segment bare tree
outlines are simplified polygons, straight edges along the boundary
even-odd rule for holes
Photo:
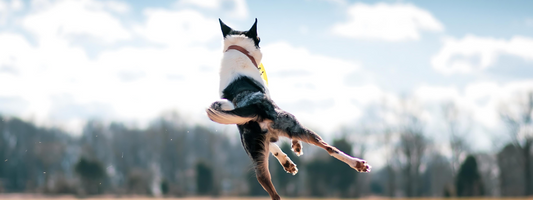
[[[385,174],[379,178],[372,178],[375,180],[384,179],[376,182],[382,189],[383,194],[390,197],[394,197],[397,192],[396,173],[400,168],[397,162],[396,149],[394,145],[398,142],[398,135],[396,119],[394,118],[400,118],[399,115],[398,108],[391,99],[383,98],[382,100],[365,108],[365,117],[360,120],[356,128],[349,129],[343,129],[344,136],[348,138],[355,145],[358,152],[353,152],[357,155],[364,157],[363,155],[368,148],[371,152],[376,149],[380,149],[384,152],[385,166],[383,174]]]
[[[447,196],[451,196],[450,192],[450,188],[453,182],[453,178],[451,170],[451,166],[448,158],[443,155],[438,151],[434,151],[428,152],[429,155],[426,164],[426,170],[423,175],[423,182],[422,186],[423,190],[423,194],[428,196],[435,197]]]
[[[420,173],[419,172],[422,158],[427,147],[428,142],[420,130],[412,129],[416,127],[408,127],[401,132],[398,153],[402,155],[404,159],[403,168],[404,173],[405,177],[406,194],[409,197],[413,197],[418,195],[417,191]]]
[[[394,150],[395,149],[391,148],[386,151],[386,168],[388,176],[387,181],[388,185],[387,186],[387,195],[390,197],[394,197],[396,189],[395,168],[394,170],[395,165],[393,163],[393,158]],[[393,132],[390,128],[385,128],[383,136],[383,140],[385,145],[387,146],[391,146],[392,142]]]
[[[520,95],[516,97],[513,102],[501,107],[500,112],[501,119],[503,120],[508,127],[512,142],[519,152],[521,156],[521,164],[523,165],[524,175],[524,181],[525,195],[528,196],[533,195],[531,165],[531,148],[533,145],[533,125],[532,121],[533,109],[533,90],[525,95]]]
[[[450,147],[452,153],[451,162],[452,172],[455,177],[457,171],[462,159],[470,150],[468,147],[467,142],[465,135],[470,129],[469,123],[470,117],[463,115],[457,105],[453,102],[446,102],[442,107],[445,122],[448,128],[449,133],[449,137]]]
[[[423,130],[423,123],[421,119],[421,113],[418,104],[413,100],[412,100],[402,102],[403,110],[401,114],[402,123],[399,129],[399,143],[397,151],[402,167],[403,174],[405,177],[405,188],[407,197],[412,197],[420,195],[419,189],[420,167],[422,163],[422,159],[429,145],[429,141],[425,136]]]

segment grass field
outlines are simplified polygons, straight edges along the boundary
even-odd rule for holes
[[[163,198],[141,197],[118,197],[103,196],[99,197],[81,198],[81,199],[86,200],[123,200],[127,199],[136,200],[271,200],[267,197],[260,197],[262,198],[254,197],[196,197],[172,198]],[[80,199],[72,196],[43,196],[39,195],[17,194],[0,194],[0,200],[9,199],[39,200],[73,200]],[[495,198],[491,197],[481,198],[476,198],[413,198],[409,199],[405,198],[395,198],[390,200],[481,200],[485,199],[496,200],[533,200],[533,197],[529,198]],[[282,196],[282,200],[351,200],[349,199],[325,198],[283,198]],[[358,200],[388,200],[391,198],[378,197],[372,196],[374,197],[366,197],[358,198]]]
[[[70,196],[44,196],[22,195],[4,195],[0,194],[0,200],[10,199],[17,200],[19,199],[28,200],[75,200],[79,199],[86,200],[127,200],[125,199],[132,200],[272,200],[267,197],[219,197],[221,198],[213,197],[195,197],[173,198],[163,198],[141,197],[98,197],[82,198],[78,198]],[[314,198],[281,198],[284,200],[339,200],[341,199],[330,198],[326,199]],[[377,198],[368,198],[371,199],[379,199]],[[350,200],[348,199],[342,199],[345,200]]]
[[[121,197],[102,196],[100,197],[78,198],[71,196],[45,196],[39,195],[17,194],[0,194],[0,200],[10,200],[8,199],[17,200],[21,199],[26,200],[75,200],[79,199],[84,200],[142,200],[272,200],[268,197],[193,197],[171,198],[164,198],[127,196]],[[282,196],[282,200],[341,200],[341,199],[331,198],[283,198]],[[365,199],[380,200],[385,198],[369,197],[371,198],[360,198]],[[342,199],[343,200],[350,200],[348,199]],[[445,200],[450,200],[449,198]],[[513,200],[518,200],[517,198]]]

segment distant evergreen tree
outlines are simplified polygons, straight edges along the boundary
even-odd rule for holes
[[[150,180],[148,172],[146,170],[139,168],[131,168],[127,176],[126,183],[127,192],[131,194],[144,195],[148,195],[150,192]]]
[[[341,162],[336,159],[330,163],[331,167],[331,172],[333,172],[332,181],[332,186],[337,189],[342,197],[349,197],[349,189],[354,186],[357,175],[357,171],[350,167],[343,162]],[[337,147],[339,150],[344,152],[352,156],[352,145],[344,138],[333,141],[333,146]],[[333,159],[332,157],[329,159]]]
[[[524,175],[524,164],[521,153],[522,151],[518,146],[512,143],[508,143],[497,155],[497,160],[499,169],[506,169],[504,170],[500,170],[499,179],[500,191],[502,196],[509,197],[515,197],[524,196],[526,188],[524,187],[526,179]]]
[[[306,164],[306,168],[305,172],[307,175],[307,188],[308,186],[310,191],[312,196],[318,197],[322,197],[327,196],[330,188],[330,175],[331,175],[328,163],[333,160],[329,158],[327,159],[315,159],[310,162]]]
[[[462,164],[459,169],[456,179],[456,189],[458,197],[473,196],[482,196],[484,192],[481,178],[480,174],[478,170],[477,162],[474,156],[469,155]]]
[[[170,187],[169,184],[169,183],[166,179],[162,181],[160,185],[162,194],[164,195],[168,195]]]
[[[290,174],[285,171],[283,167],[274,156],[270,156],[269,161],[270,170],[272,175],[272,181],[273,181],[278,193],[283,196],[297,196],[297,187],[296,187],[299,176]],[[294,154],[291,149],[291,145],[287,142],[282,142],[279,148],[291,158],[291,159],[297,166],[299,169],[304,165],[300,161],[299,157]]]
[[[82,157],[79,161],[75,166],[75,172],[79,175],[82,180],[85,191],[88,194],[97,194],[102,193],[102,189],[101,185],[106,175],[105,170],[102,164],[95,160],[90,160]]]
[[[311,195],[316,196],[330,196],[334,195],[344,197],[350,196],[350,188],[355,184],[357,173],[356,171],[338,160],[331,157],[326,158],[328,159],[317,159],[312,161],[306,165],[306,172],[309,174],[308,179],[309,188],[310,186]],[[333,141],[333,146],[337,147],[340,150],[348,154],[352,154],[352,145],[344,138]]]
[[[249,196],[268,196],[268,193],[266,192],[258,181],[256,177],[255,171],[253,169],[249,169],[245,175],[245,178],[249,188],[248,193]]]
[[[213,172],[212,168],[205,163],[203,162],[199,162],[196,164],[197,182],[197,190],[199,195],[208,195],[213,193],[214,185],[214,181]]]

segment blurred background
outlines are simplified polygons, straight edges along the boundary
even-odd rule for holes
[[[315,146],[304,145],[304,155],[300,157],[291,152],[287,138],[277,142],[301,170],[295,176],[285,173],[277,161],[271,157],[270,167],[274,184],[282,197],[427,197],[480,196],[500,197],[533,195],[533,1],[423,1],[413,0],[391,1],[305,0],[283,1],[207,0],[114,1],[98,0],[0,0],[0,193],[65,194],[81,197],[95,195],[135,195],[159,197],[208,196],[267,196],[255,177],[250,160],[242,148],[236,126],[214,124],[206,117],[204,109],[218,98],[218,70],[222,52],[222,38],[218,18],[236,30],[248,30],[257,17],[264,65],[268,74],[272,99],[282,108],[294,114],[303,124],[319,133],[328,142],[351,155],[365,159],[374,167],[372,173],[360,174]]]

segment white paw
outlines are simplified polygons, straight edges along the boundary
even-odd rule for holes
[[[210,108],[214,109],[215,110],[225,110],[223,111],[233,110],[235,108],[233,104],[233,103],[226,99],[222,99],[217,101],[216,101],[211,104]]]
[[[353,160],[355,161],[353,165],[351,167],[355,169],[355,170],[359,172],[366,173],[371,171],[371,166],[364,160],[358,159]]]
[[[290,174],[294,175],[298,173],[298,169],[295,164],[291,161],[290,160],[286,160],[284,164],[282,165],[284,168],[284,170],[288,173],[292,173]]]
[[[301,143],[298,141],[294,141],[296,140],[292,141],[292,151],[298,156],[299,156],[303,155],[303,151]]]

